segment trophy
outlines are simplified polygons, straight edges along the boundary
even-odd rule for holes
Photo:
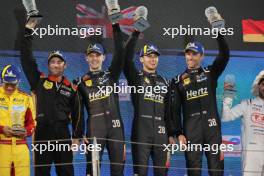
[[[34,23],[32,22],[36,23],[35,25],[39,24],[43,16],[39,14],[39,11],[37,9],[35,0],[22,0],[22,2],[27,12],[27,23]]]
[[[223,98],[224,98],[228,97],[232,99],[234,98],[236,94],[235,83],[235,76],[230,74],[228,75],[226,75],[224,81],[224,94]]]
[[[147,8],[143,6],[139,6],[135,11],[134,16],[134,21],[135,21],[134,25],[135,29],[136,29],[141,32],[142,32],[148,28],[149,26],[150,28],[150,25],[147,20],[148,10]]]
[[[105,0],[105,1],[108,11],[109,18],[112,23],[117,23],[121,18],[122,20],[123,16],[121,12],[120,11],[120,7],[118,3],[118,0]]]
[[[205,9],[205,15],[207,18],[209,22],[212,26],[212,28],[218,28],[220,29],[225,27],[225,22],[224,20],[218,12],[216,8],[212,6]]]
[[[16,136],[16,134],[26,133],[26,131],[23,125],[22,126],[21,113],[20,111],[15,111],[11,114],[12,130]]]

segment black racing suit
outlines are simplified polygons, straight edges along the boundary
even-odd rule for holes
[[[172,115],[172,119],[175,125],[175,129],[174,133],[178,136],[181,134],[185,135],[187,141],[190,141],[191,144],[209,144],[211,147],[214,143],[219,145],[222,143],[221,126],[221,122],[217,110],[216,95],[217,81],[219,77],[224,70],[229,60],[229,48],[223,36],[219,35],[217,39],[219,47],[219,53],[212,65],[211,65],[206,68],[188,69],[183,73],[172,80],[172,110],[171,108]],[[197,151],[185,151],[186,163],[188,170],[188,175],[193,176],[201,175],[202,160],[203,152]],[[205,152],[207,159],[209,175],[223,175],[223,171],[213,171],[216,170],[224,170],[224,162],[220,151],[216,155],[212,150],[208,152]],[[183,116],[183,132],[182,130],[182,126],[181,111]]]
[[[32,38],[30,29],[26,29],[27,37],[22,38],[21,53],[21,62],[23,70],[30,84],[31,89],[36,96],[37,115],[36,116],[37,125],[34,137],[34,144],[37,145],[43,144],[48,146],[48,140],[58,140],[56,139],[64,140],[58,142],[52,141],[51,144],[64,144],[71,145],[71,134],[68,125],[71,121],[73,130],[72,135],[73,138],[82,138],[84,131],[83,109],[80,97],[76,87],[64,76],[62,82],[57,82],[54,76],[46,76],[38,70],[38,67],[32,53]],[[44,151],[41,155],[40,151],[34,150],[34,165],[47,165],[45,166],[35,166],[35,176],[46,176],[50,175],[50,169],[53,162],[56,164],[66,164],[64,165],[56,165],[56,169],[57,175],[66,176],[73,176],[74,172],[72,163],[73,159],[72,151]]]
[[[138,92],[131,92],[132,103],[134,107],[134,117],[133,121],[131,141],[139,143],[148,143],[151,145],[139,144],[132,144],[132,153],[133,161],[134,165],[145,165],[143,166],[134,166],[134,174],[137,174],[141,176],[146,176],[148,172],[148,167],[146,167],[148,164],[150,155],[153,161],[154,171],[154,176],[162,176],[167,175],[167,170],[166,165],[169,161],[168,162],[167,152],[163,150],[162,144],[168,144],[168,136],[166,124],[166,107],[170,107],[166,104],[169,103],[168,81],[156,73],[148,73],[144,71],[138,71],[133,60],[135,47],[137,42],[139,33],[134,31],[131,37],[126,45],[125,56],[126,60],[124,68],[124,73],[128,81],[128,86],[135,86]],[[149,87],[153,89],[158,86],[162,91],[151,91]],[[143,88],[150,91],[144,91],[142,94],[140,90]]]
[[[81,84],[79,84],[79,89],[83,97],[86,108],[88,114],[87,129],[87,137],[90,138],[97,137],[97,144],[101,144],[100,159],[101,160],[105,145],[108,151],[110,161],[112,164],[110,165],[111,171],[112,176],[123,176],[125,157],[125,152],[124,133],[123,124],[120,113],[119,106],[119,98],[118,93],[111,92],[107,92],[107,86],[113,88],[115,84],[118,86],[118,81],[124,64],[124,60],[123,56],[124,50],[122,33],[120,29],[119,24],[113,24],[113,30],[114,42],[115,48],[113,58],[110,66],[107,71],[91,71],[84,75],[82,78]],[[92,175],[92,153],[88,151],[87,158],[87,174]],[[89,143],[94,143],[91,139]]]

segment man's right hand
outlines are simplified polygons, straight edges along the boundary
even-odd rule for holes
[[[38,19],[34,18],[30,18],[27,22],[25,26],[26,28],[33,29],[37,26],[39,22]]]
[[[4,126],[3,129],[3,134],[7,137],[12,137],[13,136],[13,132],[11,127],[7,126]]]
[[[184,135],[179,135],[178,138],[179,143],[182,144],[187,144],[187,143],[186,139]]]

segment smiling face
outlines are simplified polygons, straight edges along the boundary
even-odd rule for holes
[[[200,67],[201,63],[202,60],[204,55],[201,54],[193,51],[191,50],[187,50],[185,53],[186,62],[188,69],[195,69]]]
[[[86,60],[88,63],[91,71],[98,71],[102,69],[102,64],[105,58],[105,56],[104,55],[97,52],[92,52],[86,55]]]
[[[150,53],[152,54],[144,55],[144,56],[140,58],[140,60],[143,65],[143,70],[149,72],[155,72],[157,68],[158,64],[158,59],[159,61],[158,55],[155,53]]]
[[[3,86],[5,93],[10,96],[11,95],[14,93],[17,88],[17,84],[8,83],[4,83]]]
[[[60,58],[58,57],[54,57],[50,59],[48,65],[48,67],[50,75],[57,76],[61,76],[63,75],[65,68],[66,70],[66,65],[65,61],[64,61]]]

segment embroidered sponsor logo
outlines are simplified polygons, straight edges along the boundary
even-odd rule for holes
[[[187,78],[183,80],[184,86],[190,84],[191,80],[190,82],[190,78]]]
[[[90,79],[88,80],[86,80],[85,83],[86,86],[91,87],[92,85],[92,80]]]
[[[164,97],[159,94],[155,94],[151,92],[146,92],[144,95],[144,100],[155,101],[153,102],[163,103],[164,101]]]
[[[64,90],[60,90],[60,92],[61,94],[66,96],[69,97],[70,97],[71,93],[69,92]]]
[[[208,92],[207,87],[203,88],[200,88],[200,89],[196,91],[192,90],[186,92],[186,99],[189,100],[190,100],[206,96],[208,96]]]
[[[264,114],[258,113],[252,113],[252,114],[251,118],[253,122],[259,124],[263,125],[263,129],[264,127]]]
[[[14,97],[13,102],[19,103],[23,103],[24,101],[24,99],[16,98],[15,99]]]
[[[46,80],[43,85],[45,89],[47,89],[48,90],[53,88],[53,82],[51,82]]]
[[[144,81],[148,84],[150,84],[150,80],[146,77],[144,77]]]
[[[201,82],[202,82],[208,79],[207,78],[204,74],[200,74],[202,75],[198,75],[197,74],[196,79],[198,83]]]

